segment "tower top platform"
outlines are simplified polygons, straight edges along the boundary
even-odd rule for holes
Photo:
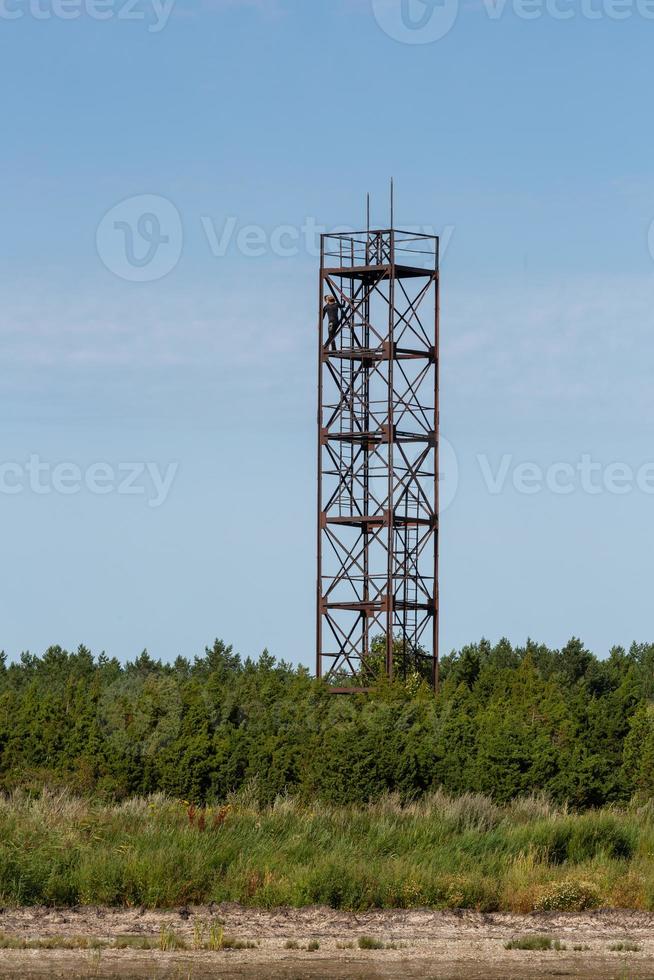
[[[377,229],[360,232],[333,232],[321,236],[321,265],[325,274],[349,279],[374,280],[390,275],[396,279],[433,277],[437,274],[439,266],[439,237],[434,235],[398,229]]]

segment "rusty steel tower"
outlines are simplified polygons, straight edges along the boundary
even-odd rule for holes
[[[317,675],[326,679],[338,693],[365,690],[380,673],[405,676],[416,672],[438,687],[438,479],[439,385],[439,239],[434,236],[391,229],[321,236],[319,360]],[[338,303],[338,323],[330,326],[325,302],[329,295]]]

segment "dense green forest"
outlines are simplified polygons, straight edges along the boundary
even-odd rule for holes
[[[558,651],[531,642],[517,649],[504,640],[494,646],[484,640],[443,658],[438,697],[417,679],[378,683],[370,695],[335,696],[306,670],[277,662],[265,652],[258,661],[244,660],[219,640],[201,656],[164,665],[145,653],[126,665],[81,647],[74,654],[53,646],[42,657],[24,653],[18,663],[0,662],[0,791],[20,787],[37,792],[46,785],[111,800],[158,792],[199,804],[219,802],[245,786],[265,805],[287,791],[299,800],[321,800],[332,804],[367,803],[391,791],[407,802],[439,787],[450,794],[483,793],[500,803],[535,792],[580,809],[654,796],[654,643],[614,649],[601,661],[574,639]]]

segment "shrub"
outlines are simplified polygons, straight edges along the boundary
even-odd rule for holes
[[[601,903],[600,895],[594,885],[588,882],[566,879],[547,886],[543,890],[534,907],[534,911],[540,912],[551,911],[561,911],[578,912],[599,907]]]
[[[504,945],[507,950],[526,950],[528,951],[565,950],[566,946],[558,940],[552,940],[550,937],[542,935],[533,935],[511,940]]]

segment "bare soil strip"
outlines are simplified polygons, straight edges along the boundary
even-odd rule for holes
[[[429,978],[469,980],[563,977],[627,980],[654,979],[654,914],[620,911],[575,914],[547,913],[526,915],[437,912],[426,910],[402,910],[344,913],[321,907],[267,911],[230,904],[161,911],[86,907],[71,909],[21,908],[0,910],[1,946],[21,941],[79,947],[97,941],[101,948],[0,949],[0,977],[185,978],[269,977],[274,978]],[[559,950],[506,950],[507,941],[530,936],[546,936],[566,947]],[[192,948],[213,927],[229,942],[251,944],[253,948],[207,951]],[[162,934],[189,947],[170,951],[110,948],[115,942],[149,941],[159,946]],[[384,944],[384,949],[360,949],[359,942]],[[638,948],[631,951],[609,949],[620,944]],[[319,949],[306,949],[311,942]]]

